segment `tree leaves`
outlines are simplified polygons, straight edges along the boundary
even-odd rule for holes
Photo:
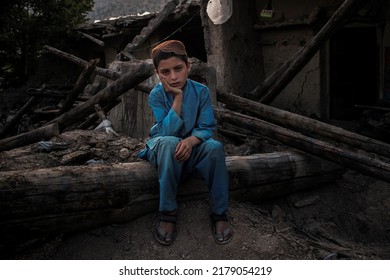
[[[67,42],[72,33],[70,32],[76,25],[87,21],[87,15],[93,6],[93,0],[16,0],[2,2],[2,9],[0,13],[0,64],[7,67],[0,68],[0,91],[5,88],[15,83],[19,83],[25,80],[33,71],[35,63],[39,56],[43,45],[48,44],[58,47],[60,47]]]

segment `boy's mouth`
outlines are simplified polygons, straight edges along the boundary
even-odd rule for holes
[[[176,88],[177,87],[178,87],[182,84],[179,82],[175,82],[177,83],[172,83],[171,86]]]

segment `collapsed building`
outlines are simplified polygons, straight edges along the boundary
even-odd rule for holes
[[[271,1],[270,11],[272,16],[265,17],[260,14],[267,9],[267,1],[258,1],[220,1],[225,5],[221,9],[230,10],[230,16],[221,24],[214,24],[207,13],[208,1],[190,1],[175,8],[161,24],[157,24],[144,41],[131,51],[132,55],[139,60],[149,58],[151,47],[158,42],[168,38],[182,40],[188,47],[189,55],[207,64],[215,74],[215,80],[208,81],[214,92],[229,93],[254,99],[261,99],[260,85],[286,62],[298,57],[297,52],[304,51],[300,68],[291,78],[286,78],[286,82],[269,101],[273,106],[296,113],[327,121],[331,120],[350,121],[360,118],[364,109],[369,109],[388,99],[387,54],[388,50],[388,1],[368,1],[347,8],[336,22],[341,21],[326,30],[322,30],[344,1],[301,1],[299,5],[286,1]],[[83,49],[90,57],[101,57],[106,67],[113,62],[128,43],[134,39],[156,14],[147,14],[101,21],[81,27],[80,31],[90,36],[85,36]],[[130,125],[132,122],[126,114],[132,110],[147,112],[147,94],[144,94],[138,109],[130,109],[125,100],[111,113],[116,128],[134,137],[147,137],[147,128],[151,123],[150,117],[138,114],[138,123],[142,126],[135,128]],[[91,36],[97,40],[87,40]],[[142,120],[149,120],[145,124]]]

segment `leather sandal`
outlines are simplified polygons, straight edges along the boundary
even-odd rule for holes
[[[159,212],[159,218],[158,222],[156,226],[155,235],[156,240],[161,244],[165,245],[169,245],[172,244],[176,237],[176,232],[175,228],[173,233],[169,233],[162,230],[160,226],[160,222],[165,222],[169,223],[174,224],[176,225],[177,219],[177,215],[175,214],[171,214],[167,212]]]
[[[226,214],[220,215],[219,215],[212,213],[211,215],[212,227],[213,235],[214,239],[217,243],[222,245],[225,244],[229,243],[232,239],[233,235],[233,233],[230,226],[225,229],[224,231],[220,232],[216,232],[216,223],[219,221],[226,221],[228,222],[229,220]]]

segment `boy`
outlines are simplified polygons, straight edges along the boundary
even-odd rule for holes
[[[226,213],[228,209],[228,178],[223,147],[219,142],[211,138],[213,132],[216,128],[209,91],[206,86],[188,79],[190,67],[185,47],[179,40],[169,40],[158,45],[152,51],[152,57],[156,72],[161,82],[154,87],[149,96],[149,105],[153,112],[156,122],[150,130],[151,139],[147,141],[146,148],[137,156],[148,160],[157,167],[158,173],[160,193],[159,214],[159,221],[156,227],[155,237],[160,244],[171,245],[175,238],[175,227],[177,215],[177,190],[182,174],[197,171],[205,180],[209,189],[212,203],[211,216],[213,224],[213,233],[215,241],[220,244],[228,243],[233,238]]]

